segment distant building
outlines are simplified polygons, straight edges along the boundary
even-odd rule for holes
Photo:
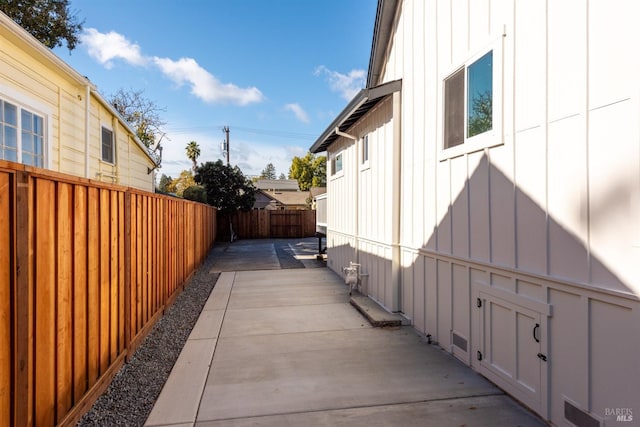
[[[158,165],[158,160],[154,158],[136,136],[135,132],[100,94],[91,82],[72,68],[7,16],[0,11],[0,120],[0,159],[78,176],[150,191],[154,190],[154,170]]]
[[[258,179],[254,184],[256,188],[262,190],[275,192],[276,191],[300,191],[299,186],[297,180],[289,179],[278,179],[274,180],[264,179]]]
[[[287,179],[283,180],[272,180],[260,179],[254,184],[258,190],[256,193],[256,200],[254,204],[254,209],[277,210],[302,210],[309,209],[310,205],[309,200],[309,193],[300,191],[297,180],[291,180]]]
[[[316,210],[316,232],[322,234],[320,235],[326,236],[327,228],[327,191],[326,187],[313,187],[309,190],[313,199],[312,209]]]

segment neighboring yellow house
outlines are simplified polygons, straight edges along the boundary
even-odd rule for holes
[[[0,11],[0,159],[31,165],[73,175],[131,187],[148,191],[154,191],[154,170],[159,164],[135,135],[133,130],[98,92],[96,87],[3,13]]]

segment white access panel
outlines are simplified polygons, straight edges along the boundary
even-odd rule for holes
[[[516,295],[509,299],[495,295],[507,292],[488,288],[486,292],[482,291],[478,292],[477,307],[480,338],[477,349],[478,371],[483,375],[538,413],[546,414],[547,387],[546,374],[546,346],[542,344],[546,337],[546,314],[515,303]]]

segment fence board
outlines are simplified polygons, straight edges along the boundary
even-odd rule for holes
[[[35,273],[38,278],[35,291],[35,364],[34,368],[35,380],[35,400],[36,408],[35,421],[36,425],[48,426],[55,424],[55,351],[51,350],[56,348],[55,335],[55,286],[56,282],[55,235],[55,182],[37,178],[35,185],[35,228],[36,232],[35,245],[35,257],[36,269]]]
[[[109,242],[110,232],[110,220],[109,216],[110,210],[110,206],[109,191],[103,187],[100,191],[100,271],[99,313],[100,311],[99,326],[100,333],[99,342],[99,352],[100,358],[99,371],[101,375],[105,373],[109,365],[110,350],[109,346],[110,332],[109,328],[110,292],[110,246]]]
[[[56,348],[56,377],[57,423],[72,408],[72,348],[73,344],[72,335],[71,295],[72,289],[72,241],[73,237],[72,224],[72,186],[66,183],[59,183],[57,190],[57,228],[55,237],[57,248],[57,288],[56,297],[57,301]]]
[[[125,275],[126,268],[125,267],[126,261],[125,243],[126,239],[125,228],[125,194],[119,191],[117,195],[118,215],[119,219],[118,224],[118,236],[120,236],[118,243],[118,254],[119,252],[117,271],[118,269],[118,305],[117,309],[119,314],[118,319],[118,344],[117,353],[120,354],[125,350],[125,290],[126,286]]]
[[[125,196],[123,192],[117,192],[118,217],[118,221],[117,225],[118,229],[118,273],[117,277],[118,297],[118,343],[117,354],[121,354],[125,348],[125,330],[126,324],[124,319],[125,313],[125,282],[126,262],[125,243],[126,239],[125,228],[125,224],[126,220],[124,212],[125,204]]]
[[[118,239],[119,241],[119,231],[118,222],[122,220],[118,216],[118,204],[117,192],[111,190],[110,195],[110,252],[110,277],[109,286],[110,296],[109,319],[110,323],[109,328],[110,333],[109,340],[110,340],[109,347],[110,349],[109,360],[111,364],[118,357],[119,318],[118,307],[119,297],[118,293],[119,289],[118,279],[119,275],[118,266],[119,256],[120,258]]]
[[[73,329],[74,333],[73,360],[73,367],[74,379],[73,383],[74,401],[80,400],[88,388],[87,365],[87,336],[88,332],[87,315],[87,286],[88,282],[87,275],[88,242],[87,237],[87,192],[84,186],[75,186],[73,219],[74,217],[74,245],[73,260],[74,270],[73,303],[74,317]]]
[[[88,195],[88,281],[87,285],[88,303],[88,344],[87,348],[88,362],[88,388],[91,388],[97,381],[99,377],[99,366],[100,356],[99,352],[100,332],[100,324],[99,320],[100,314],[99,298],[100,282],[99,268],[100,262],[100,245],[99,188],[88,188]]]
[[[11,374],[12,345],[11,334],[12,325],[11,321],[12,317],[10,300],[11,301],[12,288],[14,284],[12,274],[13,269],[11,257],[11,253],[13,246],[12,238],[13,234],[11,221],[12,206],[11,175],[5,172],[0,172],[0,420],[9,420],[11,413],[11,391],[12,387]]]
[[[15,233],[11,243],[15,251],[13,255],[13,269],[12,276],[15,281],[14,291],[13,322],[12,328],[15,332],[12,344],[15,358],[12,370],[14,377],[14,383],[13,387],[14,395],[11,405],[12,414],[9,419],[0,420],[0,422],[18,424],[17,420],[21,420],[30,425],[33,424],[33,353],[32,349],[33,327],[33,276],[32,272],[33,248],[33,228],[30,224],[34,214],[34,197],[30,187],[30,177],[23,171],[16,171],[10,189],[15,190],[15,196],[10,200],[16,204],[12,207],[10,215],[13,219]]]

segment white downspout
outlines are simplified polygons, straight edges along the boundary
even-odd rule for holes
[[[401,303],[402,299],[400,242],[401,236],[401,165],[402,160],[401,155],[401,93],[396,91],[393,95],[393,140],[392,163],[392,226],[391,235],[392,249],[391,286],[396,288],[391,290],[391,305],[390,309],[395,312],[402,310]]]
[[[91,90],[89,84],[85,88],[85,177],[90,179],[90,108],[91,102],[90,98]]]
[[[354,240],[355,238],[354,249],[355,263],[360,264],[359,253],[359,214],[360,210],[359,189],[359,179],[358,156],[358,147],[357,142],[358,138],[356,136],[340,131],[339,126],[334,129],[336,135],[344,137],[353,140],[355,148],[354,161],[354,180],[355,196],[354,229]]]

